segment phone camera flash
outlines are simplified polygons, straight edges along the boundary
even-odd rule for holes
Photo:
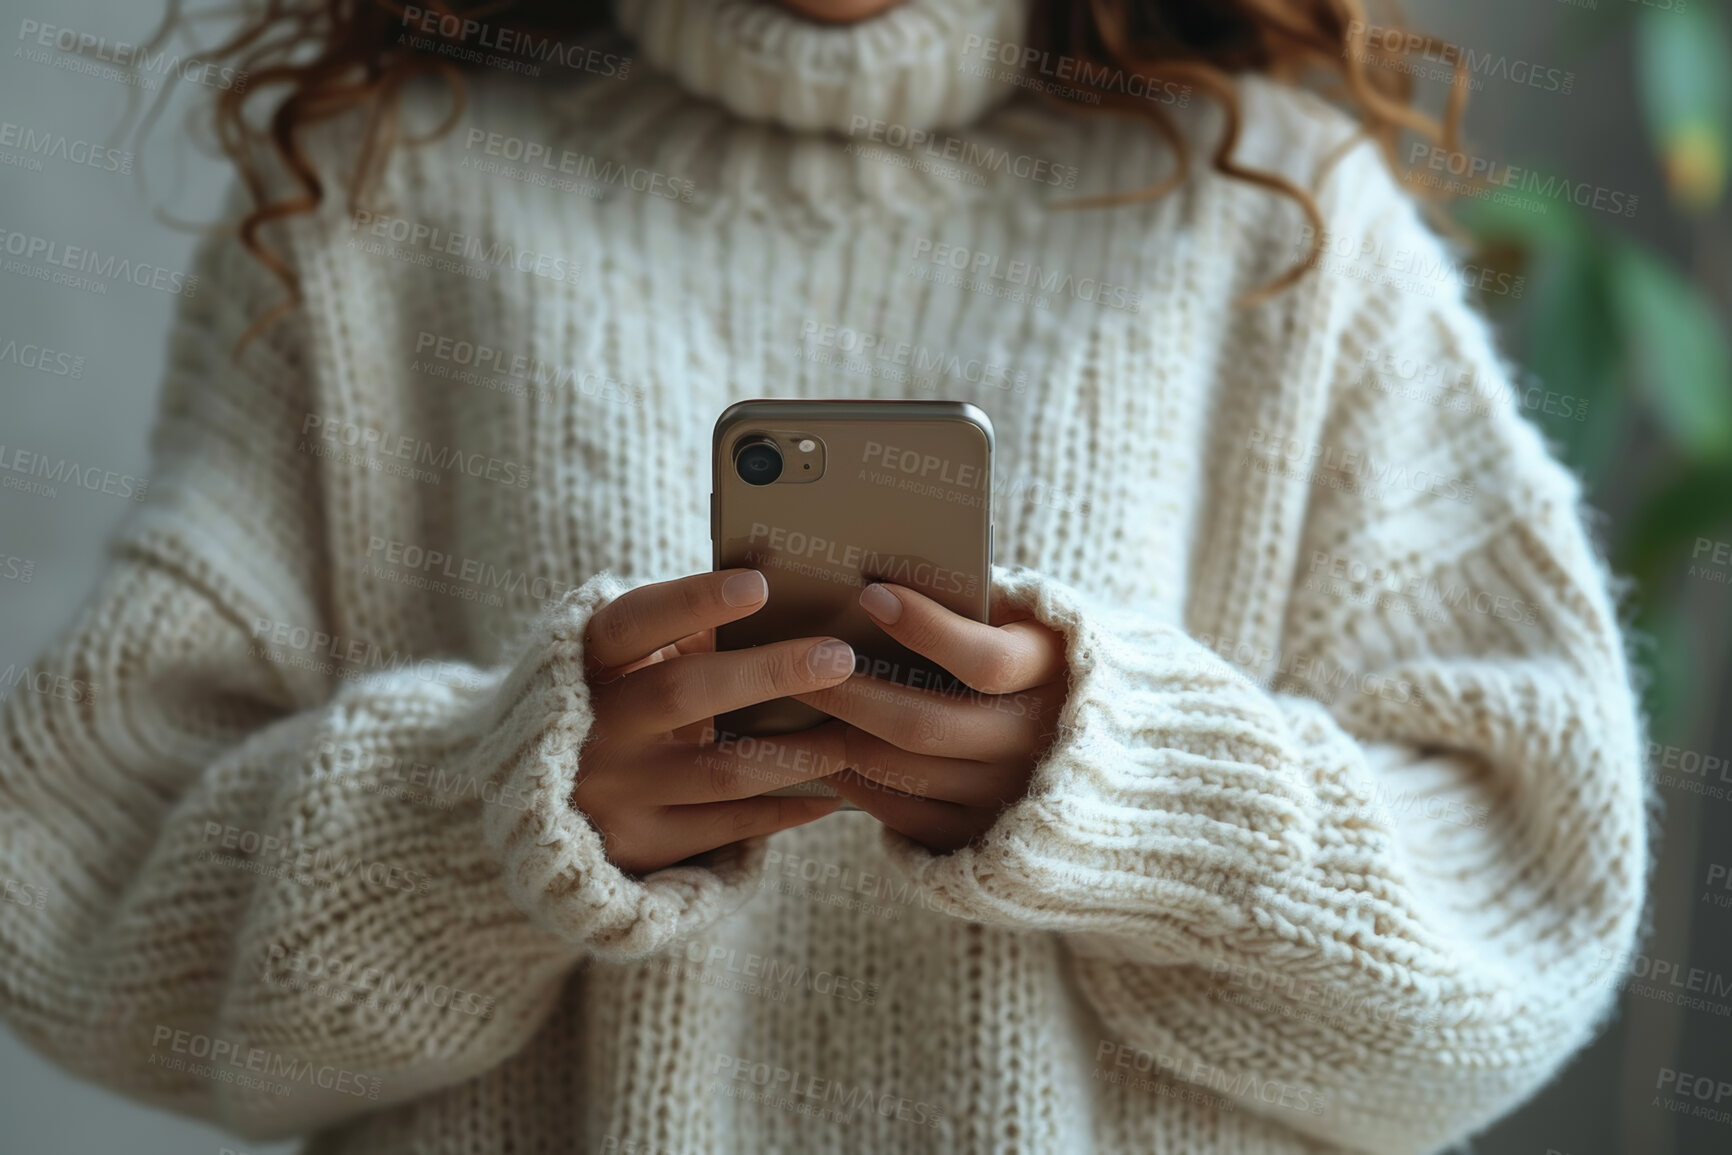
[[[815,450],[817,444],[813,439],[807,438],[798,442],[797,447],[801,452],[809,453]]]

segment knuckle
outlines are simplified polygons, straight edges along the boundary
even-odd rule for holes
[[[841,758],[844,765],[851,769],[858,769],[869,764],[880,755],[879,740],[869,733],[854,726],[847,726],[843,731],[841,742]]]
[[[926,710],[923,706],[914,709],[898,712],[887,724],[888,733],[881,736],[891,745],[902,750],[916,749],[920,733],[924,727]]]
[[[907,616],[899,631],[899,640],[907,647],[919,653],[925,654],[942,647],[944,636],[934,619],[925,613]]]
[[[903,740],[897,744],[908,751],[936,751],[944,748],[961,730],[962,717],[956,708],[948,704],[929,704],[911,713],[904,729]]]
[[[619,664],[621,655],[627,651],[636,632],[641,615],[637,590],[632,590],[620,596],[601,609],[591,620],[592,636],[605,654],[614,659],[608,664]]]
[[[817,764],[824,775],[835,773],[847,767],[849,763],[846,725],[840,724],[827,724],[823,733],[816,743]]]
[[[727,817],[727,825],[734,836],[745,836],[758,828],[766,813],[773,815],[775,820],[779,820],[783,809],[782,799],[768,799],[770,805],[763,807],[733,807]]]
[[[645,839],[630,819],[612,819],[604,825],[595,821],[592,815],[592,824],[596,825],[603,842],[607,858],[623,869],[640,869],[650,865],[649,840]]]
[[[1014,691],[1017,687],[1021,663],[1015,654],[1007,648],[995,648],[977,652],[971,665],[970,676],[967,681],[972,688],[982,693],[997,695]]]
[[[616,752],[620,745],[614,732],[614,716],[610,709],[605,715],[598,706],[596,710],[596,722],[578,748],[573,750],[568,743],[560,752],[566,757],[577,756],[576,779],[578,789],[586,786],[608,770],[616,761]]]
[[[706,781],[709,788],[716,795],[725,797],[735,792],[743,777],[741,765],[736,757],[712,750],[703,754]]]
[[[715,589],[715,582],[709,579],[709,575],[697,575],[678,581],[675,586],[676,607],[683,621],[707,621],[713,613],[713,608],[719,599]]]
[[[663,662],[648,666],[631,676],[638,680],[638,693],[642,695],[641,704],[655,720],[676,719],[685,716],[696,696],[686,670],[675,664]]]
[[[762,699],[806,689],[808,681],[804,653],[791,646],[778,646],[758,655],[758,660],[752,663],[746,680],[755,697]]]
[[[584,778],[573,791],[571,801],[573,808],[588,817],[596,828],[604,833],[614,826],[614,809],[605,783],[599,775],[592,773]]]
[[[629,680],[616,679],[611,681],[590,684],[587,688],[590,696],[590,704],[595,720],[590,732],[602,735],[610,730],[617,714],[617,704],[620,693],[630,685]]]

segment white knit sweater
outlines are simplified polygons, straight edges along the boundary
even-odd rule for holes
[[[127,1093],[258,1136],[310,1133],[316,1153],[743,1152],[1420,1152],[1480,1127],[1539,1088],[1594,1031],[1637,930],[1646,862],[1639,721],[1612,599],[1577,513],[1578,488],[1525,421],[1452,265],[1368,144],[1353,148],[1318,190],[1330,256],[1297,287],[1253,308],[1232,304],[1304,253],[1309,229],[1290,203],[1205,170],[1159,201],[1071,212],[1056,200],[1152,184],[1172,160],[1143,122],[1048,109],[1021,89],[1064,80],[1063,61],[1021,61],[1018,0],[915,0],[858,26],[821,30],[754,0],[621,0],[630,56],[524,78],[483,66],[452,134],[396,153],[368,215],[351,217],[340,195],[274,234],[303,278],[307,305],[230,361],[237,335],[281,293],[231,238],[209,240],[174,333],[148,492],[120,533],[100,592],[6,702],[0,734],[0,870],[14,899],[0,908],[0,1005],[17,1031],[65,1066]],[[759,396],[956,397],[984,407],[997,425],[997,583],[1068,641],[1069,700],[1029,791],[974,848],[936,857],[852,812],[636,879],[616,870],[569,797],[591,723],[580,638],[590,614],[629,586],[707,569],[708,436],[727,403]],[[1247,78],[1241,161],[1309,185],[1348,125],[1313,98]],[[308,137],[321,170],[344,173],[358,143],[354,118]],[[1203,146],[1220,125],[1211,101],[1151,91]],[[436,120],[444,98],[414,93],[411,114]]]

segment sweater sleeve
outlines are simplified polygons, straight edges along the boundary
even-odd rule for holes
[[[583,631],[591,613],[632,584],[603,572],[569,594],[492,666],[405,655],[335,629],[324,606],[318,477],[292,438],[306,406],[305,331],[292,319],[230,359],[237,335],[276,297],[235,242],[215,239],[200,249],[200,289],[181,303],[153,449],[151,486],[116,538],[111,567],[69,631],[30,666],[0,710],[0,870],[10,901],[0,908],[0,1012],[24,1039],[71,1070],[141,1099],[212,1120],[253,1138],[302,1132],[480,1074],[523,1046],[551,1009],[566,973],[583,959],[642,957],[744,902],[765,847],[762,838],[636,880],[610,864],[597,831],[568,802],[592,717],[584,676]]]
[[[972,921],[1063,935],[1079,987],[1101,1021],[1104,1076],[1127,1054],[1137,1071],[1192,1082],[1327,1142],[1389,1155],[1430,1150],[1487,1123],[1537,1090],[1595,1031],[1613,1001],[1607,978],[1634,948],[1648,864],[1640,718],[1609,584],[1578,513],[1578,486],[1519,413],[1483,323],[1463,305],[1390,292],[1362,302],[1336,327],[1326,384],[1332,396],[1303,465],[1277,483],[1305,487],[1307,509],[1288,539],[1241,543],[1291,574],[1271,642],[1196,635],[1136,607],[1106,606],[1063,583],[1023,568],[995,574],[1007,597],[1065,636],[1070,686],[1058,733],[1037,767],[1031,788],[975,846],[941,857],[887,831],[891,853],[940,908]],[[1454,388],[1415,390],[1358,370],[1388,348]],[[1405,244],[1431,245],[1415,223]]]

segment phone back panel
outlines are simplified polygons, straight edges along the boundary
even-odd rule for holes
[[[733,404],[717,422],[713,443],[712,533],[715,568],[752,567],[766,575],[768,603],[755,614],[717,629],[717,650],[739,649],[794,637],[832,635],[850,643],[856,654],[856,672],[916,687],[956,688],[957,682],[931,662],[890,639],[857,604],[861,588],[875,579],[908,586],[977,621],[988,621],[992,541],[991,420],[974,405],[946,401],[760,400]],[[781,439],[811,438],[821,446],[819,464],[787,458],[783,476],[805,464],[818,464],[816,479],[754,486],[741,478],[734,465],[736,444],[765,434]],[[793,699],[777,699],[718,717],[717,728],[725,735],[770,735],[806,729],[829,717]]]

